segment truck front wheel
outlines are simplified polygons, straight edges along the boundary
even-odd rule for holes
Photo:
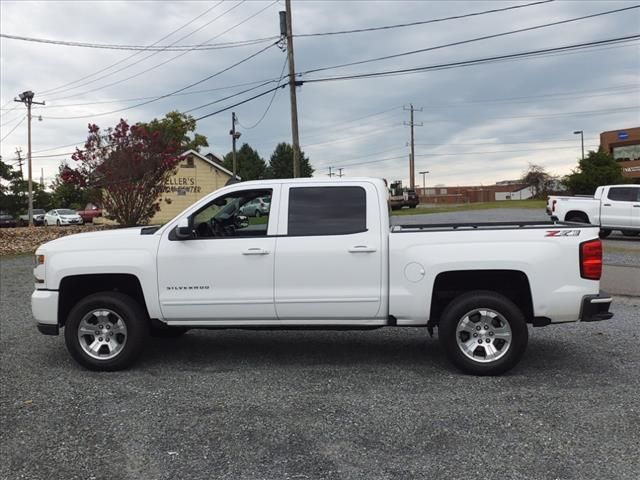
[[[101,292],[83,298],[71,310],[65,326],[65,340],[68,351],[77,362],[91,370],[112,371],[124,369],[134,361],[141,351],[148,334],[148,322],[142,308],[130,297],[118,292]]]
[[[447,306],[439,322],[439,340],[451,362],[462,371],[477,375],[499,375],[513,368],[523,356],[528,342],[528,332],[525,318],[522,312],[511,300],[500,294],[488,291],[475,291],[460,295]]]

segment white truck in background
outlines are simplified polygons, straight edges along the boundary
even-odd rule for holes
[[[384,181],[377,179],[310,179],[269,180],[235,183],[207,195],[163,226],[132,228],[76,234],[45,243],[36,250],[35,289],[30,300],[39,331],[56,336],[62,326],[69,353],[82,365],[93,370],[118,370],[130,365],[146,344],[148,335],[176,336],[194,328],[291,329],[368,329],[382,327],[423,327],[431,333],[437,327],[439,340],[451,361],[463,371],[483,375],[501,374],[518,363],[528,343],[528,327],[579,321],[597,321],[612,318],[609,309],[612,298],[598,289],[602,268],[602,250],[597,227],[536,222],[458,224],[390,225],[388,194]],[[241,207],[261,197],[269,207],[264,216],[246,218]]]
[[[547,212],[553,220],[567,222],[588,223],[600,227],[600,237],[605,238],[610,235],[613,230],[619,230],[626,236],[640,236],[640,185],[627,185],[614,185],[598,187],[593,197],[575,196],[550,196],[547,205]]]

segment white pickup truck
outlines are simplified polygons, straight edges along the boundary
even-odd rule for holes
[[[72,235],[49,242],[37,248],[32,311],[41,333],[56,335],[62,326],[68,351],[81,365],[94,370],[116,370],[128,366],[144,347],[148,334],[176,336],[194,328],[286,328],[368,329],[386,326],[438,328],[439,339],[452,362],[464,371],[482,375],[499,374],[514,366],[521,359],[528,341],[528,327],[578,321],[596,321],[610,318],[611,297],[599,291],[603,252],[596,227],[543,223],[446,224],[390,226],[387,188],[381,179],[292,179],[236,183],[209,194],[163,226],[121,229]],[[257,198],[269,199],[267,216],[247,218],[239,213],[243,205]]]
[[[570,222],[589,223],[600,227],[600,237],[605,238],[610,235],[613,230],[619,230],[626,236],[635,236],[640,235],[640,185],[615,185],[598,187],[593,197],[575,196],[550,196],[547,205],[547,213],[555,220]]]

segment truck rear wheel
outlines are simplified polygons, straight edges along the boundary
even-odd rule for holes
[[[65,326],[65,341],[68,351],[77,362],[90,370],[111,371],[120,370],[129,366],[141,352],[148,334],[148,322],[141,306],[128,296],[118,292],[101,292],[83,298],[71,310]]]
[[[523,356],[528,342],[528,332],[525,318],[522,312],[511,300],[500,294],[488,291],[473,291],[459,296],[448,305],[439,322],[439,340],[451,362],[464,372],[479,375],[499,375],[513,368]]]

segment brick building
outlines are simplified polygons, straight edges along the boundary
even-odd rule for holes
[[[635,178],[640,179],[640,127],[634,127],[632,128],[602,132],[600,135],[600,150],[611,153],[621,166],[624,176],[631,178]]]

